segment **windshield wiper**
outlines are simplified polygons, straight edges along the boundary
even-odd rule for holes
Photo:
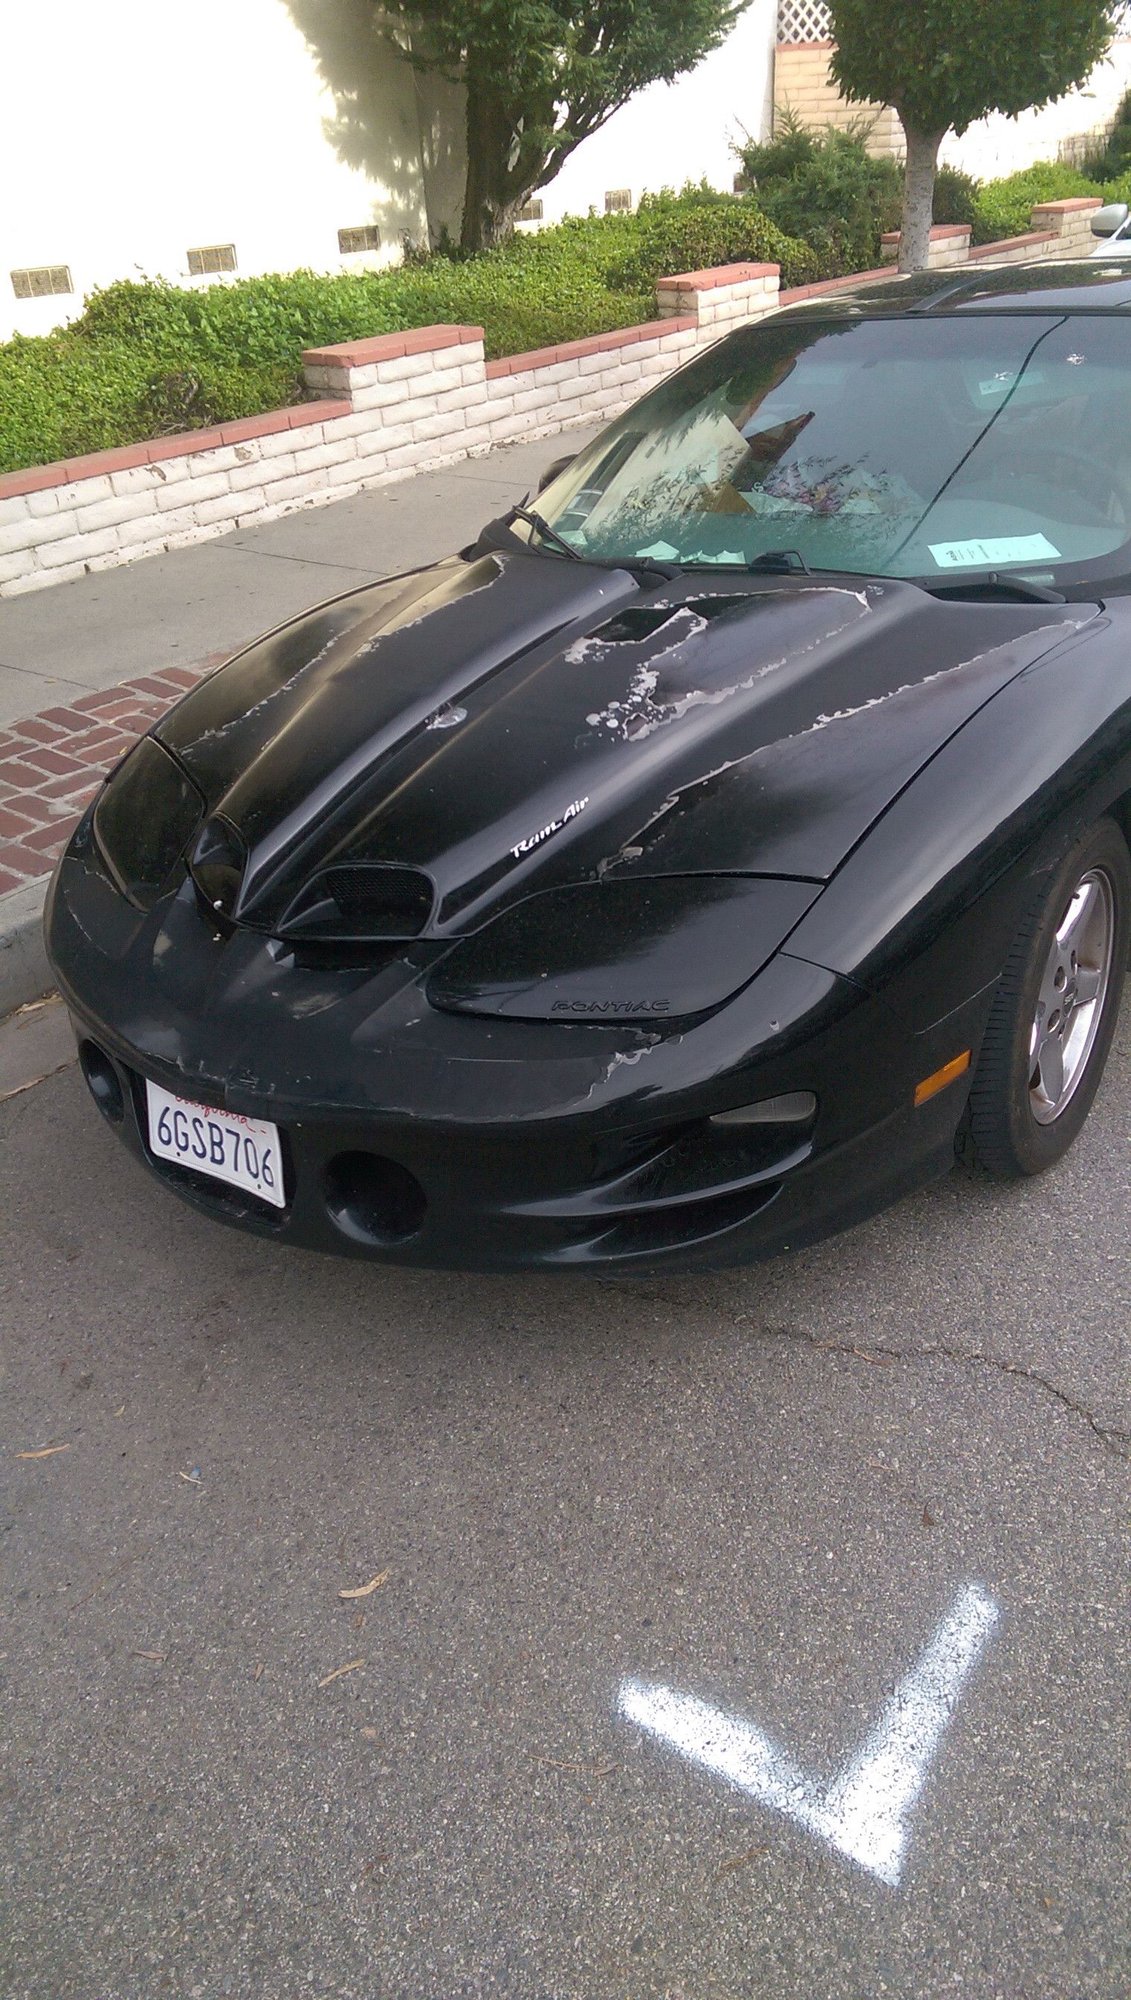
[[[581,553],[567,541],[535,510],[529,509],[522,505],[515,505],[510,511],[510,519],[520,519],[534,529],[542,540],[548,543],[572,560],[579,561],[583,560]]]
[[[795,549],[778,549],[766,551],[751,560],[746,566],[749,571],[755,573],[812,575],[813,571],[801,552]]]
[[[614,557],[600,558],[580,551],[567,542],[538,512],[523,505],[517,505],[511,508],[504,525],[515,519],[520,519],[533,527],[543,541],[572,560],[586,562],[605,569],[623,569],[639,583],[646,578],[668,583],[678,572],[678,567],[666,564],[644,557]]]

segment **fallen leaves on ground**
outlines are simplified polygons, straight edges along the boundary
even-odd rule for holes
[[[333,1682],[364,1667],[366,1663],[365,1658],[358,1658],[339,1667],[328,1674],[318,1682],[318,1689],[325,1688]]]
[[[720,1864],[717,1870],[719,1876],[727,1875],[747,1865],[755,1859],[770,1851],[768,1844],[756,1844],[725,1862]]]
[[[337,1595],[343,1600],[355,1600],[369,1597],[387,1581],[391,1572],[389,1568],[385,1568],[367,1583],[359,1587],[340,1590]]]
[[[591,1778],[601,1778],[612,1774],[616,1768],[615,1762],[599,1763],[589,1761],[557,1759],[543,1756],[537,1760],[541,1766]]]
[[[64,1443],[31,1450],[21,1451],[15,1454],[16,1458],[22,1460],[40,1460],[73,1448],[70,1443]]]

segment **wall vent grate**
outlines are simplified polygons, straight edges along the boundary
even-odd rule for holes
[[[234,272],[237,268],[236,252],[234,244],[219,244],[189,249],[187,254],[189,275],[195,277]]]
[[[380,228],[375,224],[365,224],[360,226],[341,228],[337,231],[339,254],[348,255],[381,250],[382,245]]]
[[[73,287],[70,270],[68,266],[46,266],[13,270],[10,275],[15,296],[20,299],[29,299],[72,294]]]
[[[612,213],[628,211],[632,210],[632,189],[622,188],[606,191],[604,201],[605,213]]]
[[[544,218],[544,204],[542,198],[537,197],[529,200],[518,210],[516,219],[520,222],[541,222]]]

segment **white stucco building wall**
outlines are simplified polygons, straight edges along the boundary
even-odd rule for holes
[[[83,292],[119,277],[145,274],[188,283],[188,249],[233,244],[240,275],[312,265],[316,269],[352,268],[400,256],[402,232],[426,241],[431,197],[444,198],[445,167],[429,160],[430,104],[410,66],[390,56],[374,63],[358,61],[359,39],[372,12],[363,0],[124,0],[38,0],[26,7],[4,0],[0,106],[0,335],[43,332],[80,310]],[[20,301],[13,295],[12,270],[68,266],[74,294]],[[381,228],[382,251],[341,258],[336,231],[375,223]]]
[[[463,123],[458,93],[438,79],[420,75],[374,39],[372,0],[74,0],[0,0],[4,58],[0,72],[0,337],[45,332],[80,312],[84,293],[121,277],[146,275],[194,285],[217,281],[189,276],[188,250],[234,245],[237,276],[294,268],[353,269],[399,257],[403,236],[423,243],[445,223],[458,235],[463,183]],[[604,205],[607,190],[630,188],[634,204],[642,192],[702,178],[729,189],[736,169],[729,142],[741,129],[768,130],[776,0],[754,0],[723,48],[675,83],[646,89],[575,153],[543,199],[547,219]],[[11,273],[65,266],[72,293],[19,300]],[[381,251],[339,255],[337,231],[369,224],[380,227]]]

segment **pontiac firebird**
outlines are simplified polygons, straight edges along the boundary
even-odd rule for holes
[[[49,950],[96,1106],[150,1171],[201,1211],[273,1239],[436,1267],[709,1269],[774,1254],[853,1223],[962,1160],[1003,1176],[1029,1176],[1059,1161],[1085,1121],[1116,1029],[1131,893],[1131,276],[1091,263],[897,279],[791,308],[733,333],[658,386],[459,555],[326,602],[255,642],[186,696],[114,770],[60,862],[47,909]]]

